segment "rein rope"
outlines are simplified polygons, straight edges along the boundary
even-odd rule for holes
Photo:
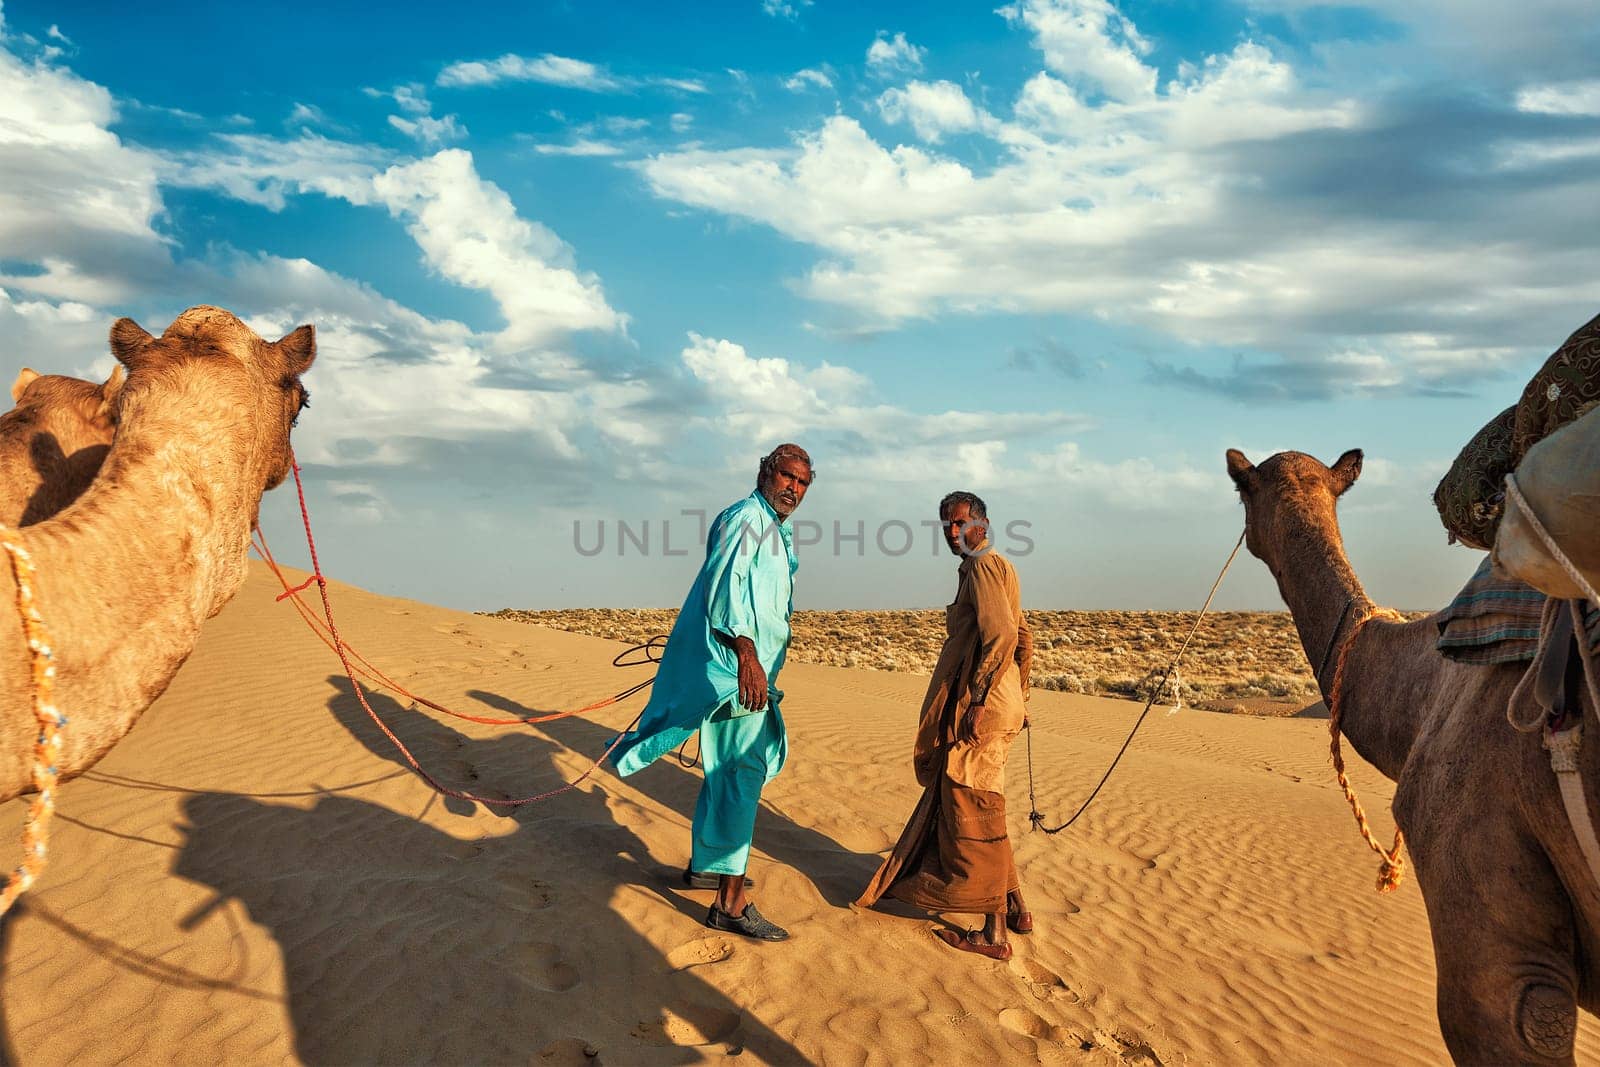
[[[357,670],[351,661],[351,652],[339,633],[333,614],[326,578],[321,571],[298,464],[292,466],[312,567],[313,575],[301,588],[315,582],[320,591],[327,632],[325,643],[329,643],[339,657],[358,701],[374,723],[396,748],[413,771],[437,792],[443,795],[495,807],[518,807],[539,802],[570,791],[592,775],[612,753],[643,715],[642,711],[614,738],[601,755],[574,780],[558,788],[519,798],[491,798],[452,788],[442,783],[426,771],[408,748],[388,727],[369,704],[356,674],[361,673],[370,678],[383,677],[374,667],[372,674]],[[495,720],[465,715],[413,697],[432,708],[473,721],[508,724],[523,724],[548,721],[607,706],[641,690],[651,683],[647,682],[589,707],[544,717]],[[658,662],[650,650],[657,646],[653,637],[649,642],[625,651],[613,661],[615,665],[637,665],[643,662]],[[623,664],[624,658],[640,650],[644,651],[646,660]],[[299,602],[298,590],[291,589],[280,573],[287,595]],[[410,697],[404,690],[385,679],[382,683]]]
[[[1115,769],[1156,701],[1165,690],[1168,681],[1193,639],[1223,579],[1245,540],[1245,531],[1239,537],[1212,586],[1188,634],[1158,683],[1124,742],[1098,783],[1088,797],[1071,817],[1054,828],[1043,826],[1046,817],[1036,807],[1032,761],[1031,724],[1028,732],[1028,762],[1030,809],[1030,830],[1042,830],[1049,835],[1057,834],[1073,825],[1092,803]]]
[[[29,808],[22,838],[23,859],[0,891],[0,915],[4,915],[22,894],[36,882],[46,866],[49,822],[54,809],[62,731],[68,720],[53,703],[56,670],[49,632],[38,610],[33,589],[35,568],[19,531],[0,525],[0,544],[8,554],[17,587],[16,605],[30,654],[33,689],[33,710],[40,729],[33,748],[32,782],[37,793]]]
[[[1404,835],[1397,824],[1392,847],[1386,850],[1378,843],[1357,796],[1347,777],[1342,753],[1340,723],[1343,710],[1342,692],[1348,658],[1357,639],[1367,625],[1375,619],[1405,623],[1405,617],[1393,609],[1374,607],[1357,621],[1340,649],[1328,700],[1331,755],[1338,782],[1352,810],[1362,837],[1380,859],[1377,889],[1379,893],[1390,892],[1399,886],[1404,874]],[[1354,598],[1347,602],[1340,624],[1349,612]],[[1330,651],[1338,632],[1337,626],[1330,641]]]

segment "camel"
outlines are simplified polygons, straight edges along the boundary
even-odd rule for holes
[[[1437,1015],[1445,1043],[1457,1063],[1572,1064],[1578,1006],[1595,1013],[1600,985],[1600,888],[1591,877],[1565,815],[1549,760],[1538,735],[1517,732],[1506,722],[1506,705],[1523,672],[1517,665],[1479,666],[1455,662],[1436,651],[1437,625],[1432,617],[1404,623],[1375,620],[1357,632],[1348,654],[1340,708],[1344,734],[1361,756],[1397,784],[1393,816],[1404,831],[1427,911],[1437,966]],[[1301,452],[1280,452],[1256,467],[1238,450],[1227,451],[1227,468],[1244,502],[1247,548],[1268,566],[1289,609],[1325,700],[1330,700],[1338,648],[1374,608],[1344,555],[1335,502],[1358,479],[1362,451],[1350,450],[1329,467]],[[1600,737],[1579,755],[1586,783],[1600,781]]]
[[[35,593],[53,637],[57,671],[56,703],[69,717],[58,767],[64,780],[83,772],[103,756],[162,692],[194,648],[202,622],[222,609],[245,580],[249,542],[262,494],[284,481],[293,463],[289,432],[308,397],[300,378],[315,358],[314,329],[303,325],[277,342],[265,342],[228,311],[201,305],[182,313],[157,339],[126,317],[112,325],[111,349],[128,374],[118,399],[118,430],[97,479],[71,506],[23,531],[37,571]],[[0,801],[31,791],[30,760],[36,733],[28,656],[9,594],[0,616]]]
[[[76,500],[89,487],[109,451],[115,425],[115,402],[125,379],[125,370],[119,363],[103,385],[59,375],[43,375],[24,367],[12,387],[15,408],[0,416],[0,524],[16,527],[27,526],[54,515]]]

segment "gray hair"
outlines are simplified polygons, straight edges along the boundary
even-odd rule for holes
[[[957,504],[963,503],[968,505],[970,515],[974,518],[987,520],[986,507],[983,500],[974,493],[963,491],[954,491],[945,495],[942,499],[939,506],[939,513],[942,519]]]
[[[785,443],[779,445],[761,460],[758,470],[758,486],[766,483],[776,469],[776,465],[782,460],[792,458],[802,460],[810,470],[814,479],[815,473],[809,454],[797,444]]]

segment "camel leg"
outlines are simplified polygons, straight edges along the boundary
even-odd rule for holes
[[[1413,854],[1429,917],[1437,968],[1437,1007],[1440,1030],[1453,1059],[1460,1064],[1573,1064],[1578,999],[1577,948],[1569,898],[1545,855],[1514,820],[1468,819],[1461,814],[1478,808],[1458,797],[1454,812],[1437,828],[1446,832],[1416,834]]]

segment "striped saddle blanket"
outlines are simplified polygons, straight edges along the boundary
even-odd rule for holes
[[[1459,661],[1476,664],[1529,663],[1538,651],[1541,615],[1546,599],[1544,594],[1520,581],[1496,576],[1492,571],[1489,558],[1485,558],[1473,576],[1438,618],[1439,636],[1437,647],[1442,654]],[[1586,626],[1591,647],[1600,647],[1600,608],[1587,613]]]

